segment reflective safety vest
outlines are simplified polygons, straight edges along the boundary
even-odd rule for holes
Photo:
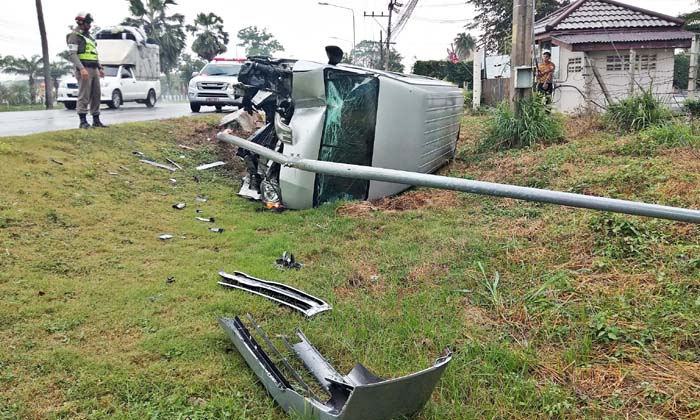
[[[75,34],[81,37],[85,40],[85,51],[78,54],[78,58],[82,61],[98,61],[97,46],[96,41],[89,37],[87,37],[83,34],[79,32],[75,32]]]

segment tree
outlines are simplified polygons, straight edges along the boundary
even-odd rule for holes
[[[195,19],[193,25],[187,25],[187,29],[195,38],[191,49],[200,57],[205,60],[210,61],[216,56],[227,51],[226,45],[229,43],[229,33],[224,31],[223,19],[213,13],[205,14],[200,12]]]
[[[59,81],[62,75],[68,74],[72,71],[74,66],[70,63],[66,61],[55,61],[50,63],[49,70],[49,80],[52,84],[53,88],[53,92],[57,97],[57,91],[59,87]],[[45,75],[47,73],[44,71]],[[47,82],[47,87],[49,84]],[[43,66],[42,69],[43,72]]]
[[[190,55],[186,53],[182,53],[178,71],[182,85],[187,86],[192,77],[192,72],[199,72],[206,64],[206,62],[196,58],[194,58]]]
[[[479,29],[484,33],[480,39],[486,49],[491,52],[509,53],[511,48],[510,43],[512,28],[512,22],[513,0],[467,0],[467,3],[475,7],[477,14],[471,23],[465,26],[466,29]],[[535,19],[540,19],[569,4],[571,0],[536,0],[536,14]]]
[[[36,100],[36,94],[35,83],[36,77],[42,68],[41,64],[42,59],[39,55],[35,55],[28,59],[26,57],[18,58],[8,56],[4,58],[2,71],[6,73],[11,73],[28,77],[29,94],[31,105],[35,104]]]
[[[53,91],[49,87],[48,81],[50,80],[50,68],[48,44],[41,0],[36,0],[36,5],[38,21],[42,46],[43,63],[44,73],[44,78],[46,86],[45,93],[45,103],[47,109],[53,109]]]
[[[473,65],[473,61],[454,63],[448,60],[435,60],[423,61],[419,60],[414,63],[413,70],[414,74],[426,76],[448,81],[456,84],[466,89],[472,89],[473,80],[472,69]]]
[[[185,46],[186,35],[184,31],[184,16],[180,14],[167,15],[167,7],[177,5],[176,0],[144,0],[127,0],[129,4],[129,10],[132,16],[123,20],[122,25],[142,27],[148,37],[156,42],[160,47],[160,59],[161,71],[168,73],[177,66],[178,59]]]
[[[242,42],[237,45],[246,48],[246,56],[270,56],[278,51],[284,51],[284,47],[279,43],[271,33],[268,33],[266,29],[259,30],[257,26],[250,26],[240,30],[237,35],[239,40]]]
[[[454,40],[455,51],[460,61],[463,61],[469,58],[476,45],[476,42],[473,37],[469,34],[464,32],[457,34]]]
[[[353,59],[353,63],[360,66],[376,69],[383,69],[382,54],[380,42],[368,40],[364,40],[357,44],[355,48],[350,54]],[[404,72],[404,67],[401,62],[403,58],[392,46],[389,55],[389,71],[398,72]]]

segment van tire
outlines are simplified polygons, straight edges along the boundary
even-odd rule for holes
[[[123,101],[122,100],[122,95],[120,91],[118,90],[114,90],[111,95],[111,99],[107,104],[110,109],[119,109]]]
[[[223,112],[222,111],[223,106],[219,105],[216,105],[215,108],[217,113]]]
[[[77,105],[77,103],[75,102],[63,102],[64,106],[67,110],[75,110]]]
[[[157,99],[155,91],[152,89],[150,89],[146,98],[145,103],[148,108],[152,108],[155,106]]]
[[[191,111],[195,113],[199,113],[201,108],[202,107],[198,104],[190,103],[190,107]]]

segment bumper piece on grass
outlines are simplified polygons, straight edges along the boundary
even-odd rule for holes
[[[320,299],[302,291],[280,283],[267,281],[252,277],[242,272],[235,272],[231,275],[220,270],[219,274],[223,280],[217,283],[223,286],[247,291],[254,294],[264,297],[301,312],[306,316],[310,317],[317,314],[331,309],[331,305]]]
[[[239,318],[220,318],[219,321],[246,362],[263,384],[274,400],[289,414],[303,419],[334,420],[385,420],[416,413],[424,406],[451,359],[451,353],[439,358],[432,367],[400,378],[385,380],[376,376],[359,363],[345,377],[337,372],[310,343],[301,331],[297,331],[297,336],[302,341],[293,345],[283,341],[301,360],[309,371],[329,394],[330,398],[322,400],[313,393],[299,375],[280,354],[260,328],[249,315],[249,320],[256,331],[263,339],[274,355],[281,360],[284,367],[299,384],[297,388],[307,390],[308,396],[302,396],[303,391],[298,392],[262,348]]]
[[[170,166],[151,161],[145,159],[141,159],[140,162],[159,168],[167,170],[173,172],[177,171],[177,168]]]

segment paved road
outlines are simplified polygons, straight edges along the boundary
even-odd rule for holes
[[[17,136],[52,131],[71,129],[77,128],[79,121],[75,111],[63,110],[0,112],[0,137],[9,136]],[[126,104],[117,110],[112,110],[103,106],[101,112],[101,119],[106,125],[126,122],[143,121],[173,118],[190,115],[199,115],[191,113],[188,103],[158,103],[153,109],[141,104]],[[214,108],[205,108],[205,113],[213,112]],[[89,115],[87,120],[91,121]]]

